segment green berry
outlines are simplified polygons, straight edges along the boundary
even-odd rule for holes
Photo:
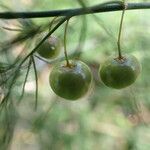
[[[71,100],[76,100],[80,98],[85,95],[88,91],[90,87],[92,78],[91,72],[88,66],[84,63],[80,61],[74,60],[69,60],[70,66],[66,66],[66,61],[60,62],[54,66],[50,74],[49,81],[50,81],[50,85],[53,91],[59,96],[66,99]]]
[[[54,36],[51,36],[42,43],[37,50],[37,53],[42,57],[46,59],[53,59],[57,57],[59,55],[60,51],[60,43],[59,39]]]
[[[105,85],[112,88],[119,89],[127,87],[134,83],[138,76],[141,70],[141,66],[139,62],[136,57],[135,57],[131,55],[127,55],[121,58],[118,58],[110,57],[104,62],[100,68],[99,73],[99,75],[101,79]]]

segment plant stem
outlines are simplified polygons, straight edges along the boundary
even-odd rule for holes
[[[36,64],[34,58],[33,54],[32,56],[31,54],[31,60],[33,64],[34,73],[35,75],[35,87],[36,85],[35,92],[35,110],[37,110],[38,100],[38,77],[37,73]]]
[[[66,65],[67,67],[71,67],[69,63],[67,52],[66,43],[67,31],[69,20],[68,18],[67,20],[64,33],[64,52],[66,61]]]
[[[53,18],[49,25],[49,31],[51,31],[51,29],[53,25],[53,24],[58,17],[57,16]]]
[[[118,58],[121,59],[123,58],[121,52],[121,39],[122,29],[124,16],[126,8],[126,5],[124,1],[123,2],[123,6],[124,8],[122,12],[120,24],[119,31],[117,44],[118,46]]]
[[[118,11],[122,10],[122,7],[118,1],[118,3],[114,1],[114,3],[107,5],[109,4],[99,4],[94,6],[88,7],[87,7],[85,11],[85,8],[68,9],[62,10],[43,11],[29,12],[0,12],[0,18],[3,19],[14,19],[23,18],[21,19],[30,18],[42,18],[47,17],[66,16],[70,16],[71,13],[71,16],[75,16],[88,14],[97,13],[107,12],[114,11]],[[150,2],[139,2],[137,3],[128,3],[128,7],[127,10],[142,9],[150,9]]]

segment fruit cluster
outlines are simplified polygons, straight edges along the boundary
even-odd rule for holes
[[[49,79],[50,85],[53,91],[59,96],[66,99],[71,100],[76,100],[84,96],[88,91],[91,85],[92,80],[92,76],[91,72],[89,68],[86,64],[81,61],[77,60],[69,60],[69,66],[65,61],[59,62],[54,66],[50,74]],[[140,64],[136,58],[137,57],[135,57],[131,55],[126,55],[122,57],[111,57],[106,60],[100,67],[99,72],[99,76],[105,85],[112,88],[119,89],[127,87],[134,83],[140,72],[141,68]],[[46,59],[50,59],[54,58],[59,54],[60,50],[60,41],[55,37],[51,37],[44,42],[39,48],[37,52],[40,56]]]

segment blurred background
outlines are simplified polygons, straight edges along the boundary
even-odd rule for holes
[[[8,149],[13,150],[94,150],[150,150],[150,44],[149,40],[150,34],[150,10],[144,10],[134,10],[126,11],[123,27],[122,36],[122,49],[123,53],[132,54],[137,57],[140,62],[142,67],[142,71],[136,82],[130,87],[120,90],[116,90],[106,87],[101,81],[98,76],[98,70],[101,63],[109,56],[113,54],[117,54],[117,38],[121,12],[111,12],[87,15],[74,17],[70,20],[67,37],[67,48],[68,54],[83,61],[89,65],[92,71],[93,77],[93,83],[88,95],[77,101],[68,101],[55,95],[51,89],[49,83],[49,74],[54,64],[64,58],[62,43],[62,51],[60,55],[57,59],[48,61],[47,63],[35,57],[38,77],[38,100],[37,111],[34,110],[35,102],[35,78],[33,66],[30,69],[28,77],[25,86],[25,93],[22,99],[19,101],[22,91],[23,83],[25,79],[27,68],[22,69],[15,85],[12,89],[11,95],[8,101],[8,107],[6,104],[0,112],[0,150],[4,150]],[[81,7],[80,0],[8,0],[6,1],[0,1],[0,11],[39,11],[61,9],[76,8]],[[33,29],[33,26],[40,26],[45,27],[37,36],[42,37],[49,31],[45,26],[53,19],[51,18],[39,18],[41,19],[20,20],[0,20],[0,31],[1,45],[19,35],[18,30],[13,30],[22,27],[23,31],[27,32],[26,27]],[[11,64],[15,60],[20,52],[29,53],[35,46],[36,36],[26,41],[22,42],[19,41],[15,46],[10,46],[6,52],[1,52],[0,58],[2,63]],[[59,37],[63,44],[64,24],[60,27],[53,34]],[[96,0],[92,1],[88,0],[83,0],[87,6],[96,5],[107,0]],[[1,93],[0,100],[5,96],[5,90],[2,85],[0,92]],[[145,0],[128,0],[128,2],[149,2]],[[8,71],[5,76],[11,75],[12,71]],[[26,26],[26,22],[33,22],[29,26]],[[1,78],[4,78],[2,73]]]

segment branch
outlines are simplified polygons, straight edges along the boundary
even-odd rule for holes
[[[75,16],[88,14],[95,13],[109,12],[114,11],[118,11],[123,9],[123,7],[120,0],[115,2],[101,4],[85,8],[67,9],[62,10],[46,11],[28,12],[1,12],[0,14],[0,18],[3,19],[11,19],[24,18],[22,19],[29,18],[39,18],[48,17],[65,16],[71,16],[69,17]],[[127,5],[128,5],[126,10],[143,9],[150,9],[150,2],[143,2],[139,3],[127,3]]]

